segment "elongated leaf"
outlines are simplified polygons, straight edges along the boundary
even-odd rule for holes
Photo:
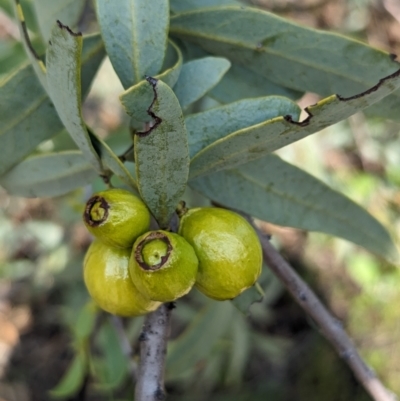
[[[258,283],[257,283],[245,291],[231,301],[234,306],[241,312],[248,316],[251,305],[262,300],[264,295],[264,291]]]
[[[26,65],[5,79],[0,85],[0,176],[31,152],[43,141],[60,132],[63,128],[62,124],[54,110],[54,107],[48,98],[37,78],[35,73],[31,65]]]
[[[119,387],[126,376],[128,369],[128,360],[122,351],[120,340],[110,322],[106,321],[102,326],[98,336],[98,342],[104,358],[104,367],[100,379],[101,381],[99,386],[101,390],[111,390]]]
[[[167,380],[176,380],[201,361],[206,360],[213,347],[220,337],[224,335],[231,322],[234,310],[230,302],[210,302],[201,313],[198,314],[186,330],[175,340],[170,343],[167,358],[166,370]]]
[[[175,13],[202,8],[217,6],[230,5],[238,5],[242,4],[238,1],[232,0],[170,0],[170,6],[171,10]]]
[[[178,46],[171,40],[168,41],[168,46],[166,55],[162,69],[162,72],[154,77],[155,78],[161,80],[169,86],[172,87],[174,86],[178,79],[181,71],[183,59],[182,54]]]
[[[161,81],[150,80],[148,84],[154,90],[153,99],[148,111],[155,119],[153,127],[145,134],[136,134],[134,140],[135,164],[139,190],[142,197],[163,229],[168,226],[169,220],[185,190],[189,169],[189,154],[186,130],[182,112],[178,101],[171,88]],[[126,109],[127,113],[131,114],[130,110]]]
[[[104,59],[105,53],[104,45],[101,38],[100,34],[96,33],[95,34],[87,35],[83,37],[83,43],[81,59],[81,74],[82,96],[85,97],[88,93],[94,77],[95,76],[102,61]]]
[[[183,64],[179,79],[174,87],[174,91],[179,100],[180,106],[184,109],[203,96],[219,82],[230,66],[230,62],[226,59],[218,57],[207,57],[201,59],[193,60]]]
[[[231,67],[216,87],[211,90],[208,95],[221,103],[230,103],[245,98],[252,98],[271,95],[278,95],[293,99],[298,99],[302,96],[303,92],[298,91],[279,85],[249,69],[234,62]]]
[[[231,333],[232,344],[229,361],[226,374],[225,381],[228,385],[239,387],[243,379],[245,368],[249,358],[251,343],[250,335],[251,331],[244,317],[237,312],[233,319]]]
[[[342,98],[336,95],[331,96],[306,109],[309,115],[307,119],[299,123],[294,121],[289,117],[278,117],[252,127],[243,129],[215,142],[202,150],[192,160],[190,172],[192,178],[222,169],[229,168],[254,160],[291,143],[317,132],[346,118],[378,101],[400,87],[400,69],[399,71],[379,81],[377,85],[365,92],[350,98]]]
[[[170,32],[177,37],[195,42],[211,53],[226,57],[258,73],[280,85],[301,91],[310,91],[326,96],[335,93],[345,96],[352,96],[373,86],[379,79],[396,71],[399,67],[386,52],[380,51],[354,40],[332,33],[322,32],[300,26],[264,11],[243,7],[231,7],[203,9],[179,14],[172,18]],[[399,120],[400,90],[396,92],[371,110],[376,115]]]
[[[29,38],[26,25],[24,13],[19,0],[15,0],[15,15],[17,19],[21,38],[26,52],[38,79],[42,85],[43,88],[47,91],[46,68],[43,62],[33,47]]]
[[[57,386],[50,391],[50,395],[55,398],[66,398],[70,396],[75,394],[80,388],[84,380],[87,369],[87,361],[86,356],[83,352],[79,352],[74,358],[71,363],[68,369]]]
[[[42,142],[60,133],[64,128],[52,103],[47,96],[36,77],[31,65],[25,65],[11,75],[5,78],[0,84],[0,176],[33,151]],[[93,78],[104,55],[104,49],[99,35],[92,35],[84,38],[82,57],[82,86],[85,94],[88,90]]]
[[[47,70],[48,92],[64,125],[73,139],[96,171],[100,174],[104,174],[100,159],[93,145],[83,120],[81,109],[81,101],[80,62],[82,47],[82,36],[79,34],[74,34],[69,28],[58,23],[53,29],[46,56],[47,64]]]
[[[231,67],[225,74],[221,80],[207,95],[211,97],[222,104],[229,103],[245,98],[250,98],[261,97],[271,95],[279,95],[293,99],[297,99],[301,97],[303,93],[277,84],[263,76],[237,63],[232,63]],[[177,39],[177,43],[181,49],[185,61],[205,57],[212,55],[199,46],[191,42]]]
[[[81,0],[35,0],[33,3],[38,21],[41,32],[46,42],[50,39],[52,30],[58,19],[65,25],[69,26],[71,29],[76,27],[85,6],[85,2]]]
[[[192,157],[207,146],[220,139],[234,132],[247,127],[255,125],[279,116],[287,115],[291,115],[293,120],[297,120],[300,114],[300,109],[295,103],[288,99],[276,96],[270,96],[253,99],[245,99],[221,107],[217,107],[207,111],[187,116],[185,121],[189,137],[190,156]]]
[[[244,211],[255,217],[280,225],[289,226],[307,230],[324,232],[346,239],[364,247],[388,260],[393,261],[398,258],[397,252],[390,236],[383,226],[363,209],[345,196],[333,190],[315,178],[298,168],[283,161],[275,155],[270,155],[242,166],[238,169],[222,171],[190,182],[191,187],[221,204]]]
[[[169,21],[169,2],[165,0],[148,0],[144,2],[140,0],[97,0],[97,14],[107,52],[115,70],[125,88],[129,87],[142,80],[146,75],[153,76],[160,72],[167,46],[167,37]]]
[[[89,183],[96,177],[96,173],[79,151],[64,151],[66,152],[52,153],[30,157],[13,168],[0,178],[0,185],[4,187],[10,195],[16,195],[26,197],[50,197],[62,195]]]

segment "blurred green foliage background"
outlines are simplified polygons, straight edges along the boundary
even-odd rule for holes
[[[95,185],[56,199],[27,199],[11,198],[0,188],[0,400],[14,401],[47,400],[58,398],[73,400],[130,400],[134,391],[129,371],[137,361],[138,339],[143,318],[123,320],[127,337],[133,346],[134,356],[125,356],[118,327],[110,317],[98,311],[89,299],[82,280],[82,259],[91,239],[81,221],[83,206],[90,193],[104,187],[100,180]],[[251,307],[249,316],[244,316],[229,303],[212,302],[195,291],[179,301],[173,313],[171,337],[168,352],[166,381],[170,400],[255,401],[259,400],[360,401],[369,399],[347,368],[266,267],[260,281],[265,293],[263,301]],[[363,355],[392,390],[400,393],[400,274],[398,270],[348,242],[323,235],[260,223],[265,230],[273,235],[273,241],[346,327]],[[393,236],[398,239],[400,232],[400,146],[399,125],[359,115],[280,150],[279,156],[316,176],[362,205],[391,229]],[[400,8],[394,0],[298,0],[254,0],[258,5],[306,25],[344,33],[400,55]],[[123,114],[118,99],[122,88],[109,62],[104,62],[85,104],[85,120],[120,153],[124,148],[115,134],[123,132],[124,144],[129,135],[127,118]],[[0,10],[0,76],[4,76],[26,59],[18,39],[18,29],[6,13]],[[65,137],[56,138],[41,145],[37,152],[64,147]],[[185,196],[190,206],[204,204],[204,199],[189,190]],[[37,29],[28,0],[24,4],[30,29]],[[319,99],[313,94],[306,94],[300,101],[303,108]],[[1,6],[7,10],[8,1],[0,1]]]

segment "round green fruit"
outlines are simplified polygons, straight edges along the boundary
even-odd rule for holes
[[[111,247],[96,239],[88,249],[84,261],[84,281],[90,295],[99,307],[110,313],[121,316],[136,316],[145,314],[154,310],[160,306],[160,302],[155,302],[145,297],[136,289],[130,276],[128,267],[131,250]]]
[[[171,302],[181,297],[189,292],[195,282],[198,266],[198,260],[193,249],[184,238],[174,233],[159,230],[146,233],[137,239],[134,245],[130,260],[129,266],[131,277],[138,289],[145,296],[155,301],[166,302]]]
[[[112,246],[122,248],[130,248],[139,236],[148,231],[150,226],[150,212],[142,200],[128,191],[120,189],[111,189],[94,194],[87,202],[83,217],[86,226],[89,232],[106,244]]]
[[[262,265],[262,249],[257,235],[254,229],[246,220],[236,213],[221,208],[195,208],[188,211],[181,218],[179,232],[193,247],[199,260],[199,267],[195,286],[207,296],[216,300],[225,300],[232,299],[254,284],[261,273]]]

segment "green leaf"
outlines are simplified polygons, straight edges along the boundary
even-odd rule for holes
[[[22,44],[13,40],[5,40],[3,39],[0,43],[0,62],[1,68],[0,75],[0,79],[6,76],[7,73],[9,73],[22,65],[26,60],[26,54]]]
[[[398,254],[390,236],[387,231],[378,221],[362,208],[342,194],[333,190],[326,185],[297,167],[283,161],[275,155],[268,156],[242,166],[238,169],[226,170],[191,181],[190,186],[211,199],[225,206],[241,210],[255,217],[275,224],[313,231],[323,232],[343,238],[358,244],[390,261],[398,261]]]
[[[177,380],[200,362],[206,360],[215,344],[226,332],[232,320],[234,309],[229,302],[220,302],[210,301],[208,305],[194,318],[192,322],[178,338],[170,342],[168,351],[166,367],[166,380]]]
[[[131,87],[120,95],[120,99],[125,109],[132,115],[131,122],[131,127],[136,127],[140,130],[145,122],[150,122],[153,118],[147,113],[148,105],[152,102],[154,95],[153,90],[146,80],[142,80],[137,84]],[[179,76],[182,66],[183,59],[180,49],[171,41],[169,41],[168,50],[162,72],[154,77],[156,80],[161,80],[169,86],[172,87],[176,82]],[[175,64],[172,64],[172,52],[175,51],[177,59]]]
[[[179,79],[174,87],[174,91],[179,100],[182,109],[186,108],[191,104],[203,96],[219,82],[230,67],[230,62],[226,59],[218,57],[207,57],[201,59],[193,60],[183,64]]]
[[[202,8],[227,5],[241,5],[240,1],[230,0],[170,0],[170,6],[171,10],[175,13]]]
[[[42,142],[62,132],[64,128],[51,102],[36,77],[31,65],[25,65],[11,75],[5,78],[0,84],[0,176],[14,165],[32,152]],[[104,49],[99,35],[84,37],[82,57],[82,90],[86,93],[90,85],[104,55]]]
[[[17,19],[20,34],[26,52],[30,61],[35,72],[37,77],[42,85],[42,86],[47,92],[46,67],[41,59],[33,47],[28,34],[24,14],[19,0],[15,0],[15,15]]]
[[[271,96],[253,99],[244,99],[221,107],[217,107],[200,113],[190,115],[186,117],[185,121],[189,137],[190,156],[192,157],[209,145],[218,140],[234,132],[253,125],[258,124],[276,117],[286,115],[291,115],[294,120],[297,120],[300,114],[300,109],[295,103],[288,99],[276,96]]]
[[[98,334],[98,343],[104,359],[104,366],[101,373],[100,380],[100,384],[99,388],[102,390],[110,390],[118,388],[122,383],[126,376],[128,371],[128,361],[121,348],[121,344],[116,332],[108,320],[107,319],[102,326]]]
[[[52,0],[35,0],[33,3],[41,32],[46,42],[50,39],[52,30],[57,20],[61,21],[63,24],[68,26],[72,29],[76,27],[85,7],[85,2],[81,0],[60,0],[56,1]]]
[[[241,312],[248,316],[251,305],[262,300],[264,295],[264,291],[258,283],[257,283],[245,291],[231,301],[234,306]]]
[[[77,392],[81,387],[85,378],[86,373],[87,369],[87,360],[86,356],[84,352],[78,352],[75,356],[66,372],[64,374],[61,380],[57,385],[57,386],[50,391],[50,396],[56,398],[65,398],[69,397]]]
[[[169,23],[169,2],[165,0],[148,0],[144,2],[140,0],[97,0],[97,15],[106,49],[114,68],[124,87],[128,88],[141,80],[146,76],[154,76],[159,72],[162,66],[167,46],[167,38]]]
[[[250,329],[244,317],[237,312],[232,322],[231,334],[232,344],[229,356],[229,360],[226,372],[225,383],[231,386],[240,387],[245,371],[246,366],[249,358],[251,346]]]
[[[240,130],[217,141],[200,151],[192,160],[190,170],[190,178],[192,179],[201,175],[236,166],[257,159],[271,152],[319,131],[348,117],[378,101],[400,87],[400,71],[379,81],[377,85],[365,92],[350,98],[344,98],[334,95],[324,99],[306,109],[310,117],[299,123],[294,121],[289,117],[278,117],[260,124]]]
[[[388,53],[377,50],[362,43],[333,33],[323,32],[300,26],[267,12],[252,8],[231,6],[211,9],[202,9],[179,14],[171,18],[170,34],[185,40],[189,40],[198,44],[211,53],[226,57],[248,68],[280,85],[301,91],[310,91],[325,96],[335,93],[348,97],[366,90],[376,84],[379,79],[392,73],[399,68]],[[369,111],[378,116],[399,120],[400,90],[396,92]]]
[[[80,69],[82,45],[82,36],[79,34],[75,34],[68,28],[58,23],[53,29],[46,56],[47,68],[48,93],[55,106],[59,116],[65,127],[80,149],[85,157],[99,174],[104,174],[100,159],[93,145],[82,116],[81,105],[81,92]]]
[[[88,93],[92,83],[93,79],[97,72],[99,67],[103,60],[105,55],[105,51],[101,36],[97,33],[89,35],[85,35],[83,38],[83,45],[81,59],[81,75],[82,95],[85,97]]]
[[[94,301],[90,301],[84,305],[79,312],[73,327],[74,335],[78,342],[83,342],[88,340],[94,328],[96,320],[98,310],[97,306],[92,302]]]
[[[154,124],[146,134],[136,134],[134,140],[134,147],[136,174],[140,194],[162,228],[166,228],[173,213],[185,189],[189,170],[189,154],[186,129],[181,108],[177,99],[171,88],[161,81],[156,81],[151,79],[148,84],[154,91],[154,99],[149,108],[151,114],[155,119]],[[128,115],[132,112],[127,109]]]
[[[79,151],[67,151],[56,153],[50,153],[42,155],[38,155],[28,158],[13,168],[0,178],[0,185],[5,188],[10,195],[16,195],[26,197],[52,197],[62,195],[89,183],[96,177],[96,173]]]
[[[218,85],[211,90],[208,95],[214,99],[221,103],[230,103],[245,98],[254,98],[263,96],[276,95],[283,96],[292,99],[298,99],[302,96],[303,92],[298,91],[276,84],[270,80],[245,67],[235,63],[233,63],[231,67],[218,84]]]
[[[36,77],[36,75],[31,65],[25,65],[0,83],[0,176],[30,153],[43,141],[51,137],[61,131],[63,127],[53,106]]]
[[[168,41],[168,46],[166,55],[162,69],[162,72],[154,77],[155,78],[161,80],[169,86],[172,87],[175,85],[179,77],[182,67],[183,59],[181,51],[177,45],[171,40]]]

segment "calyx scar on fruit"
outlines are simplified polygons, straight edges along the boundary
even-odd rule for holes
[[[155,310],[160,306],[160,302],[155,302],[144,296],[137,290],[129,274],[128,267],[131,250],[108,246],[96,239],[88,249],[84,261],[84,281],[89,293],[98,306],[110,313],[122,316],[135,316],[142,315]]]
[[[190,244],[182,237],[177,234],[161,230],[146,233],[138,238],[134,245],[130,259],[129,266],[131,277],[140,292],[145,296],[155,301],[166,302],[171,302],[181,297],[189,292],[195,282],[198,266],[198,260],[194,250]]]
[[[262,249],[257,234],[251,225],[238,214],[228,210],[217,208],[197,208],[188,210],[181,218],[179,232],[193,247],[199,260],[199,267],[195,286],[208,297],[218,300],[225,300],[232,299],[254,284],[261,273],[262,265]]]
[[[120,189],[111,189],[94,194],[87,202],[83,217],[87,229],[97,238],[108,245],[123,248],[128,248],[132,246],[137,237],[149,230],[150,222],[150,213],[147,207],[142,200],[128,191]]]

